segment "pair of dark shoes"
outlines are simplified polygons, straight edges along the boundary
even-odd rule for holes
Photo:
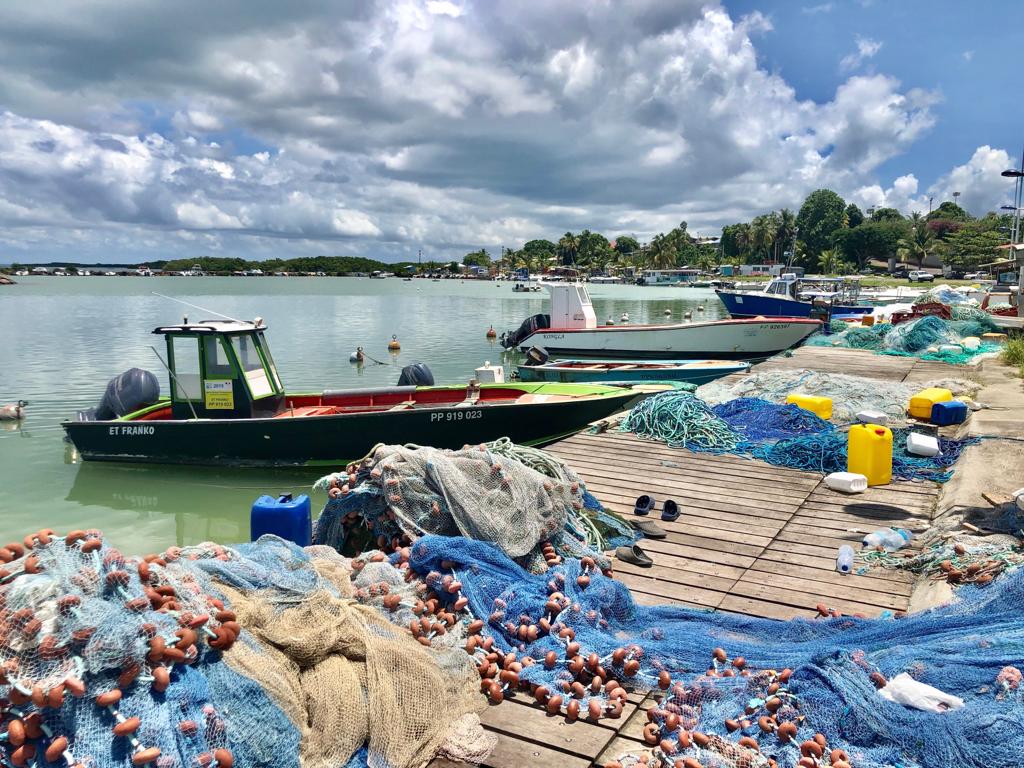
[[[634,514],[638,516],[647,516],[655,506],[655,501],[652,496],[645,494],[638,497],[635,503]],[[673,522],[679,517],[680,513],[678,505],[674,500],[669,499],[664,502],[661,517],[662,521]]]

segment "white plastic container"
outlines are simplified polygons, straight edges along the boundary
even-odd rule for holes
[[[937,351],[940,353],[957,354],[963,353],[964,349],[961,345],[957,344],[944,344],[939,346]]]
[[[888,415],[882,411],[868,409],[857,412],[856,417],[860,423],[867,423],[876,424],[884,426],[888,424],[889,419]]]
[[[864,537],[862,541],[863,546],[869,548],[881,546],[888,551],[896,551],[907,545],[913,539],[913,534],[905,529],[896,529],[891,527],[878,530]]]
[[[868,488],[867,478],[862,474],[847,472],[833,472],[825,477],[824,481],[827,487],[833,490],[850,494],[863,492]]]
[[[1024,488],[1021,488],[1014,491],[1011,495],[1014,499],[1016,505],[1018,509],[1024,511]]]
[[[503,383],[505,382],[503,365],[491,365],[490,361],[486,361],[484,366],[475,369],[475,378],[481,383]]]
[[[914,432],[908,434],[906,442],[906,448],[908,452],[914,455],[925,457],[930,457],[937,456],[940,452],[938,440],[936,437]]]
[[[836,568],[839,573],[850,573],[853,567],[854,555],[853,549],[848,545],[842,545],[838,552]]]
[[[980,347],[981,341],[979,337],[972,336],[968,337],[964,337],[959,344],[967,351],[975,351]]]

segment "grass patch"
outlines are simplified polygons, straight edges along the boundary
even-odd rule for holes
[[[1024,377],[1024,337],[1018,336],[1008,340],[1006,347],[1001,356],[1001,359],[1005,364],[1017,367],[1019,376]]]

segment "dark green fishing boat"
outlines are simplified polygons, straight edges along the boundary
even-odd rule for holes
[[[411,443],[453,449],[506,436],[520,444],[542,445],[577,431],[588,424],[624,409],[650,392],[625,388],[579,384],[523,383],[440,386],[398,386],[373,389],[327,390],[317,394],[285,393],[264,335],[266,327],[260,319],[253,321],[209,321],[156,328],[153,332],[166,337],[171,396],[121,416],[95,418],[89,413],[62,426],[84,460],[241,466],[339,464],[365,456],[376,443],[402,444]]]

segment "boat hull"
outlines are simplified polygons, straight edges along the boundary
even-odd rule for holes
[[[743,372],[749,369],[749,364],[725,362],[717,365],[687,368],[641,368],[631,369],[613,368],[597,371],[566,367],[557,365],[533,366],[518,366],[518,375],[520,380],[530,382],[590,383],[621,383],[667,381],[694,384],[703,384],[734,373]],[[612,361],[587,361],[595,363]]]
[[[797,345],[821,327],[820,321],[805,318],[781,318],[770,320],[733,319],[666,326],[610,326],[591,329],[539,329],[520,342],[518,346],[524,352],[535,346],[542,348],[550,355],[575,355],[589,357],[668,359],[692,358],[703,359],[761,360]]]
[[[545,403],[449,407],[288,418],[269,418],[127,421],[123,420],[65,422],[64,429],[84,460],[149,463],[249,466],[339,465],[364,457],[377,444],[416,444],[453,449],[506,436],[519,444],[542,445],[574,433],[590,423],[629,407],[645,394],[626,389],[597,397]]]
[[[731,292],[718,290],[717,294],[732,318],[778,317],[776,318],[809,317],[812,309],[812,304],[783,297],[756,293]],[[864,305],[835,305],[830,308],[831,313],[839,315],[871,314],[874,308]]]

